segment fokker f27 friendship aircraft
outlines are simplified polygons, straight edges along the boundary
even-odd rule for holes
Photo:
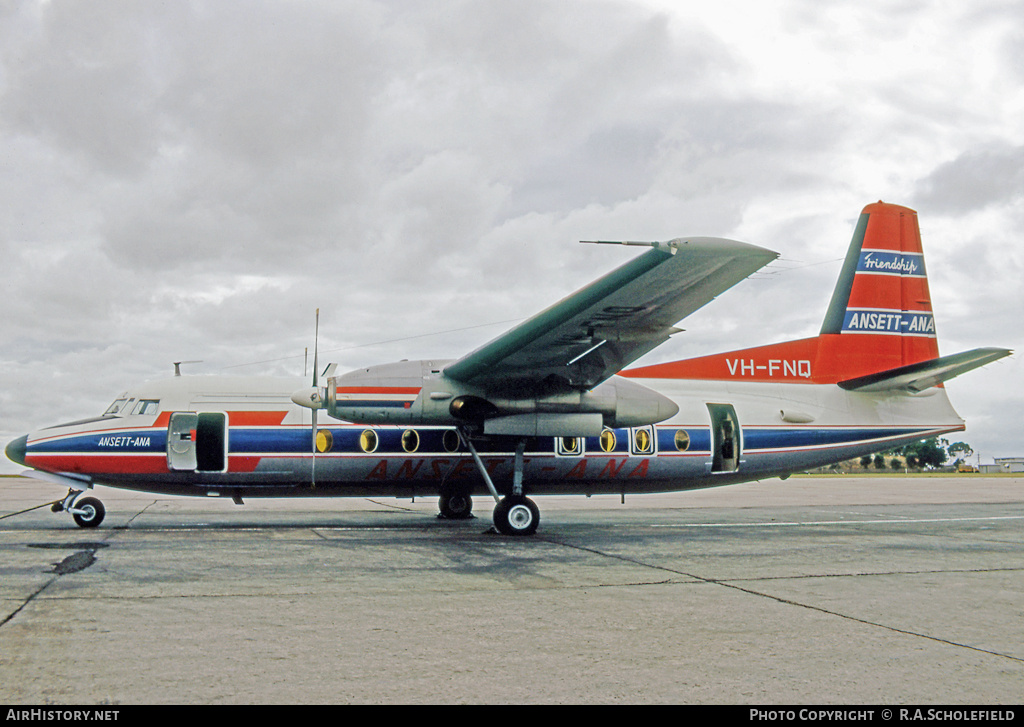
[[[460,359],[405,361],[334,375],[330,367],[321,383],[314,364],[312,387],[295,380],[242,377],[179,376],[124,392],[101,417],[41,429],[9,443],[5,454],[39,479],[69,486],[69,494],[52,509],[71,512],[79,526],[96,527],[105,515],[99,499],[81,496],[95,484],[161,493],[231,497],[239,504],[246,497],[411,495],[440,494],[440,513],[452,519],[471,517],[472,497],[487,493],[495,498],[494,525],[504,535],[529,535],[538,528],[539,510],[527,494],[644,493],[692,489],[781,476],[965,428],[948,400],[942,382],[1011,353],[1007,349],[983,348],[940,358],[916,212],[880,202],[863,209],[819,336],[640,368],[625,368],[679,331],[673,325],[778,256],[769,250],[730,240],[700,237],[644,244],[651,249]],[[321,410],[335,421],[317,422]]]

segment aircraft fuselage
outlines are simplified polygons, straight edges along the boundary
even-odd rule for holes
[[[120,411],[97,419],[47,428],[30,434],[7,454],[25,465],[78,482],[161,493],[239,497],[336,496],[390,495],[399,497],[436,494],[443,484],[461,483],[468,492],[485,492],[478,468],[453,427],[364,426],[332,420],[318,425],[315,456],[310,411],[292,403],[289,396],[302,383],[291,379],[178,377],[129,391]],[[940,387],[915,395],[904,393],[870,394],[844,391],[839,386],[731,381],[640,380],[679,405],[679,412],[668,421],[641,427],[604,429],[598,437],[525,437],[524,482],[528,494],[566,494],[643,493],[695,489],[784,475],[965,428]],[[481,460],[499,492],[510,492],[517,437],[474,438]]]

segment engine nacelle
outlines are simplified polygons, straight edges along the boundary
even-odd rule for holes
[[[355,423],[368,424],[425,424],[423,417],[424,393],[429,401],[430,390],[429,381],[443,377],[440,368],[448,362],[412,361],[402,361],[352,371],[342,375],[328,378],[326,386],[326,409],[330,416]]]
[[[611,416],[604,412],[607,427],[639,427],[664,421],[676,415],[680,409],[675,402],[662,394],[639,384],[634,381],[616,376],[606,381],[583,396],[603,396],[613,402],[614,408]]]
[[[484,432],[523,436],[576,436],[589,435],[602,427],[638,427],[663,421],[678,413],[678,407],[670,398],[628,379],[613,377],[589,391],[564,390],[557,393],[522,396],[490,391],[460,383],[445,376],[442,370],[449,361],[402,361],[353,371],[327,379],[325,409],[332,417],[360,424],[413,425],[484,425]]]

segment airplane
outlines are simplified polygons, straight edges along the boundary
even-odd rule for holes
[[[940,357],[916,211],[880,201],[863,208],[818,336],[665,363],[627,368],[680,330],[674,325],[779,256],[771,250],[722,238],[684,237],[665,242],[619,242],[649,248],[616,269],[459,359],[399,361],[336,375],[333,364],[320,374],[315,350],[312,381],[259,377],[181,376],[142,385],[121,394],[101,416],[37,430],[6,445],[7,458],[29,468],[24,474],[70,489],[51,509],[71,513],[79,527],[98,527],[105,515],[101,501],[84,494],[97,485],[168,494],[243,498],[438,495],[442,518],[472,518],[473,497],[488,494],[494,499],[493,526],[502,535],[533,535],[540,522],[539,508],[528,495],[649,493],[686,490],[780,477],[966,428],[949,401],[942,382],[1013,353],[1003,348],[983,348]]]

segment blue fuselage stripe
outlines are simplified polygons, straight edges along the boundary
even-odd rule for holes
[[[751,426],[741,428],[742,447],[745,452],[787,451],[825,447],[851,446],[890,439],[902,439],[916,435],[927,436],[932,427],[885,428],[881,427],[789,428]],[[27,444],[27,454],[104,453],[108,454],[165,452],[167,448],[167,430],[161,428],[132,430],[114,433],[86,433],[54,438]],[[301,454],[310,452],[310,428],[293,427],[231,427],[228,434],[229,453],[241,455],[268,454]],[[710,452],[712,435],[707,427],[677,426],[657,427],[657,451],[661,453],[677,452],[676,435],[681,429],[688,434],[686,452]],[[360,442],[364,427],[321,427],[331,433],[333,440],[332,453],[365,454]],[[401,441],[406,428],[390,427],[372,427],[379,441],[373,452],[384,454],[407,454]],[[419,453],[452,454],[444,445],[445,429],[416,429]],[[554,437],[541,437],[530,440],[528,451],[538,453],[554,452]],[[609,453],[629,453],[629,430],[619,428],[615,433],[615,445]],[[508,444],[502,441],[484,442],[477,446],[482,453],[511,451]],[[589,453],[603,452],[599,437],[586,437],[584,450]]]

